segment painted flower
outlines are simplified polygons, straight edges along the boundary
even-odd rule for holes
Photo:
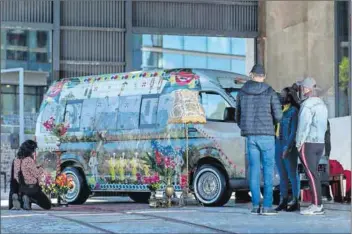
[[[180,184],[181,188],[185,188],[187,184],[187,175],[181,175],[180,182]]]
[[[149,177],[144,177],[143,179],[143,183],[146,184],[150,184],[151,178]]]
[[[138,182],[140,182],[142,178],[142,177],[141,173],[137,173],[136,176]]]
[[[160,152],[156,150],[155,153],[155,158],[157,165],[160,165],[162,162],[162,155],[161,157]]]
[[[171,159],[169,157],[165,157],[164,162],[166,168],[170,168],[171,166]]]
[[[170,165],[170,166],[173,170],[176,166],[176,162],[173,160],[171,160]]]

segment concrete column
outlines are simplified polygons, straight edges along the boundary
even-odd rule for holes
[[[265,1],[258,1],[258,26],[259,36],[256,40],[257,42],[256,47],[257,45],[257,54],[256,61],[254,62],[261,64],[265,64],[265,50],[266,30],[266,6],[267,2]]]
[[[53,3],[53,28],[52,45],[53,43],[52,49],[53,47],[52,55],[53,59],[52,60],[52,65],[53,69],[52,74],[53,80],[58,80],[60,77],[60,27],[60,0],[54,0]],[[49,81],[50,83],[53,81]]]
[[[125,3],[125,25],[126,29],[125,34],[125,71],[127,72],[132,70],[133,64],[133,54],[132,52],[133,48],[133,44],[132,23],[132,18],[133,14],[132,9],[132,0],[126,0]]]

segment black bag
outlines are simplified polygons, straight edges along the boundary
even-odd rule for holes
[[[19,185],[19,192],[24,194],[28,196],[32,196],[40,191],[40,188],[38,184],[33,184],[27,185],[25,182],[24,177],[22,171],[21,164],[22,166],[22,161],[21,159],[20,168],[20,169],[18,173]]]

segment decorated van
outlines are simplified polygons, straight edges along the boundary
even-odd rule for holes
[[[42,103],[36,127],[36,138],[39,147],[38,160],[48,159],[52,162],[49,169],[53,174],[57,168],[73,180],[73,186],[66,195],[66,200],[72,204],[83,204],[90,195],[105,192],[115,192],[128,195],[136,202],[147,202],[150,195],[150,184],[163,180],[160,171],[151,162],[169,162],[174,171],[171,182],[177,192],[185,186],[186,168],[186,146],[189,153],[189,187],[204,205],[219,206],[227,203],[233,191],[248,188],[245,145],[245,139],[240,136],[240,130],[235,122],[234,116],[237,92],[249,77],[229,72],[201,69],[175,69],[171,70],[143,71],[118,74],[111,74],[72,78],[59,80],[50,87]],[[169,114],[175,106],[174,92],[181,89],[192,90],[198,92],[199,101],[206,115],[206,124],[169,124]],[[60,140],[46,129],[44,123],[51,119],[57,124],[68,123],[67,133]],[[186,145],[185,131],[187,131],[188,140]],[[279,183],[276,174],[275,186]],[[60,155],[59,161],[55,158]]]

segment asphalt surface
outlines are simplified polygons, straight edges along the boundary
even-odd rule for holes
[[[66,207],[54,208],[48,212],[34,206],[32,211],[8,211],[6,201],[2,201],[1,218],[1,233],[351,233],[351,206],[339,204],[326,204],[326,214],[322,216],[303,216],[298,213],[281,212],[276,216],[269,216],[253,215],[249,213],[250,204],[236,204],[231,200],[226,206],[213,208],[194,205],[183,207],[151,209],[147,204],[137,204],[125,197],[96,197],[88,200],[87,204]]]

